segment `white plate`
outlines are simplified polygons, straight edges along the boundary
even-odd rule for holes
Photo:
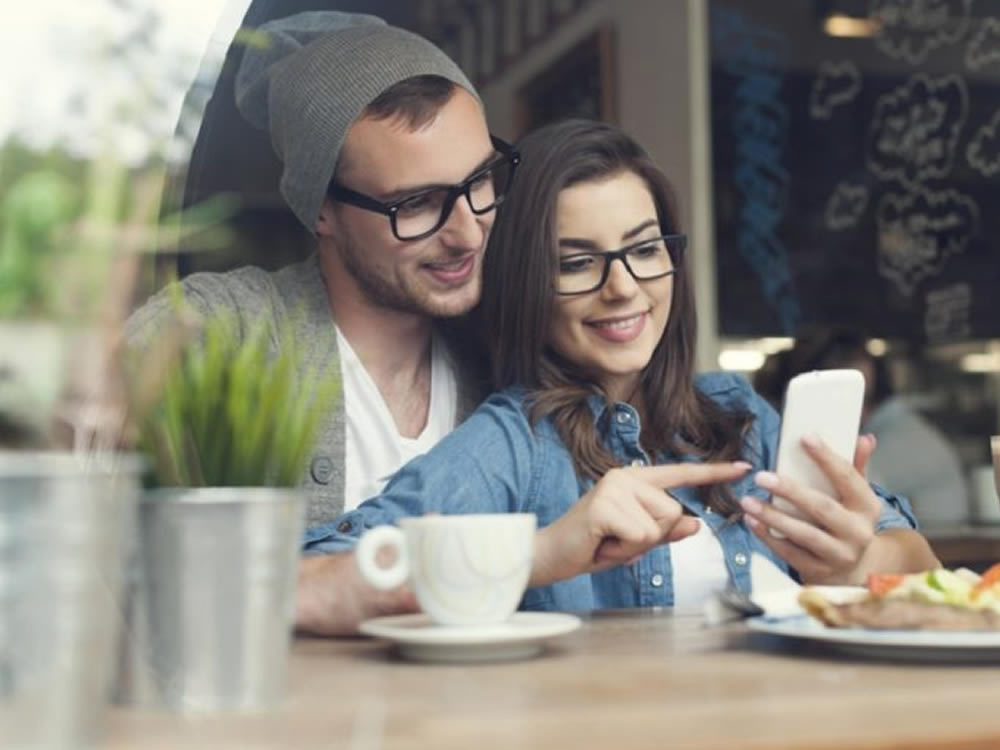
[[[359,632],[392,642],[404,656],[415,660],[456,662],[505,660],[527,658],[538,653],[546,639],[565,634],[580,627],[581,621],[577,616],[561,613],[539,612],[516,612],[505,622],[493,625],[473,626],[445,626],[434,624],[426,614],[416,614],[376,618],[362,622]]]
[[[775,619],[758,617],[747,620],[748,626],[753,630],[775,635],[817,642],[843,651],[874,658],[931,661],[1000,661],[1000,632],[950,632],[883,630],[856,628],[830,628],[808,616]]]

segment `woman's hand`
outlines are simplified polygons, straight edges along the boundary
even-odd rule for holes
[[[668,542],[677,541],[696,532],[699,524],[698,519],[683,515],[682,505],[664,490],[684,486],[731,482],[745,475],[752,468],[746,461],[702,464],[685,463],[650,467],[628,467],[610,470],[558,520],[537,533],[535,555],[530,586],[538,586],[627,563],[639,557],[653,547]]]
[[[755,498],[746,497],[741,500],[747,524],[758,537],[795,569],[805,583],[848,584],[863,584],[867,569],[865,562],[877,544],[875,525],[881,515],[881,502],[865,479],[865,468],[877,444],[873,435],[859,437],[853,464],[836,455],[819,438],[807,438],[802,441],[805,449],[833,484],[836,496],[831,496],[768,472],[759,472],[755,479],[758,485],[793,504],[803,517],[797,518]],[[768,531],[773,528],[785,537],[775,537]]]

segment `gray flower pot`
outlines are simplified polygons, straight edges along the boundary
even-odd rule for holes
[[[146,493],[139,505],[138,546],[130,568],[127,622],[115,698],[120,703],[191,712],[252,711],[274,707],[282,698],[293,624],[297,567],[304,524],[304,498],[298,490],[263,488],[160,489]]]
[[[0,453],[0,748],[85,748],[95,745],[100,733],[120,622],[124,540],[131,530],[138,485],[138,461],[115,457],[116,465],[97,468],[87,466],[80,457],[63,453]]]

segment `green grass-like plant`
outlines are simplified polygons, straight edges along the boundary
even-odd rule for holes
[[[303,368],[299,349],[293,342],[287,327],[277,333],[284,344],[279,352],[272,351],[268,325],[263,321],[253,327],[241,341],[234,322],[222,316],[207,320],[194,340],[181,346],[163,374],[159,394],[142,412],[138,421],[140,445],[151,465],[154,486],[261,486],[290,487],[299,485],[322,427],[330,415],[340,395],[340,376],[334,361],[325,368]]]

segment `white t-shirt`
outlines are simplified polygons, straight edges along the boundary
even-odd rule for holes
[[[388,407],[373,380],[338,327],[336,331],[342,378],[342,385],[345,408],[345,478],[344,511],[352,510],[366,499],[378,494],[395,471],[412,458],[426,452],[455,427],[457,408],[457,383],[455,369],[441,342],[432,340],[431,391],[427,422],[419,437],[407,438],[400,435]]]
[[[670,545],[673,579],[674,607],[700,607],[714,592],[725,588],[729,583],[729,577],[721,544],[709,526],[702,520],[696,533]]]

